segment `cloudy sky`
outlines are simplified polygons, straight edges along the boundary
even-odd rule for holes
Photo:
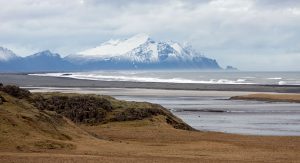
[[[63,56],[96,46],[112,38],[125,38],[140,33],[146,33],[156,40],[174,40],[182,43],[187,42],[207,56],[217,59],[221,66],[232,65],[244,70],[300,70],[300,0],[294,0],[130,0],[24,0],[0,0],[0,45],[11,49],[18,54],[24,56],[46,49],[59,53]]]

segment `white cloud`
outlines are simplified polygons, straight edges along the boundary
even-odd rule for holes
[[[6,46],[21,54],[27,54],[46,49],[61,53],[65,55],[98,45],[103,41],[118,37],[126,37],[138,33],[148,33],[156,39],[169,40],[174,40],[182,42],[188,41],[197,49],[203,51],[206,55],[216,58],[222,65],[229,64],[245,69],[253,69],[252,55],[258,56],[261,61],[256,63],[263,67],[272,69],[272,65],[268,64],[268,60],[285,61],[278,64],[277,69],[289,69],[294,66],[294,69],[300,70],[293,62],[281,59],[287,57],[299,61],[300,41],[300,5],[299,1],[259,0],[188,0],[152,0],[138,1],[116,0],[111,2],[103,0],[13,0],[8,1],[0,0],[0,45]]]

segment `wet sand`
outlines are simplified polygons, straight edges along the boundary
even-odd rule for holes
[[[2,73],[0,76],[0,82],[6,84],[11,84],[18,85],[22,87],[64,87],[99,88],[135,88],[158,89],[185,90],[191,90],[214,91],[237,91],[260,92],[269,92],[292,93],[300,93],[300,86],[294,85],[259,85],[237,84],[209,84],[173,83],[165,83],[143,82],[137,82],[115,81],[105,81],[87,80],[67,78],[57,77],[36,76],[32,76],[25,74]]]

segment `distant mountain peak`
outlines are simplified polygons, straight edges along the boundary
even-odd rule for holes
[[[60,55],[56,53],[53,53],[49,50],[45,50],[34,54],[28,57],[60,57]]]
[[[109,67],[116,68],[120,66],[126,68],[128,67],[141,68],[145,67],[150,68],[195,68],[220,69],[220,67],[216,61],[212,59],[206,57],[192,48],[191,46],[186,47],[177,42],[173,41],[156,41],[152,39],[146,34],[139,34],[131,37],[127,39],[118,39],[110,40],[101,44],[98,47],[79,52],[79,53],[67,56],[65,59],[75,64],[83,65],[90,63],[95,63],[95,67],[99,67],[100,64],[102,64],[104,68]]]
[[[132,40],[136,41],[145,42],[152,39],[150,37],[149,35],[144,33],[139,33],[141,34],[137,34],[126,40]]]
[[[119,58],[119,60],[129,60],[137,62],[157,62],[161,59],[166,60],[191,60],[195,57],[200,57],[201,55],[195,51],[190,47],[186,47],[177,42],[173,41],[166,41],[168,42],[159,41],[157,42],[152,39],[146,34],[138,34],[126,39],[122,40],[118,39],[114,40],[110,40],[101,44],[101,45],[95,48],[85,50],[73,55],[68,56],[69,59],[78,60],[86,60],[84,61],[90,60],[92,61],[106,59]]]
[[[0,61],[8,61],[12,59],[17,58],[17,55],[12,51],[6,48],[0,46]]]

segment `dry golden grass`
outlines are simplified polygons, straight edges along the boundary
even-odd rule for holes
[[[128,122],[125,123],[119,122],[97,126],[89,126],[81,125],[80,128],[94,134],[97,139],[86,138],[78,139],[73,141],[76,145],[76,149],[70,150],[53,150],[49,149],[40,153],[22,153],[14,151],[8,152],[0,152],[0,162],[61,162],[97,162],[101,161],[106,162],[299,162],[300,141],[300,137],[281,137],[245,136],[219,133],[209,132],[200,132],[179,130],[171,127],[167,124],[162,122],[162,117],[155,117],[155,120],[147,120]]]
[[[300,103],[300,94],[249,94],[251,95],[237,96],[231,97],[231,99],[244,100],[254,100],[263,101],[280,102],[295,102]]]
[[[76,124],[65,118],[59,118],[55,112],[42,112],[35,108],[29,103],[23,100],[13,98],[7,95],[2,94],[8,102],[0,105],[0,163],[12,162],[17,163],[30,162],[34,163],[73,162],[79,163],[84,162],[92,163],[101,162],[207,162],[300,162],[300,137],[252,136],[247,136],[210,132],[203,132],[182,130],[176,129],[166,122],[166,117],[161,115],[141,120],[118,122],[111,122],[99,125],[94,125]]]

